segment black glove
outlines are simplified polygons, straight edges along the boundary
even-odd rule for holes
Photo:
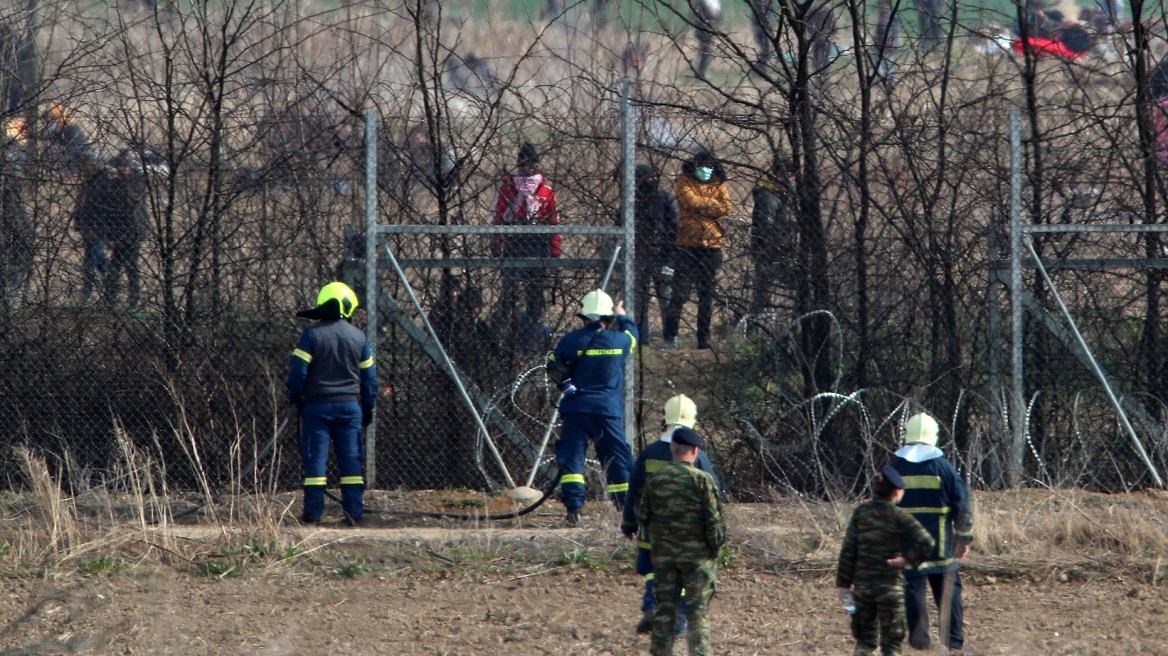
[[[372,423],[373,419],[373,410],[371,409],[362,408],[361,417],[361,424],[362,428],[366,428]]]

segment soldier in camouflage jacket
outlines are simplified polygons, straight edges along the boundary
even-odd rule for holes
[[[890,465],[885,465],[875,477],[873,484],[873,499],[857,507],[848,524],[838,562],[836,585],[841,595],[854,594],[855,610],[851,620],[851,629],[856,642],[853,656],[875,656],[878,643],[883,656],[900,656],[906,630],[903,569],[908,565],[917,566],[927,558],[934,545],[934,539],[914,517],[895,505],[904,494],[904,480]]]
[[[687,645],[690,656],[706,656],[709,652],[709,622],[706,611],[714,595],[718,555],[725,542],[726,531],[717,485],[712,476],[697,469],[692,463],[697,459],[702,440],[694,430],[682,427],[673,433],[671,445],[672,461],[648,478],[635,508],[638,524],[648,529],[656,581],[654,592],[657,604],[652,634],[650,653],[654,656],[668,656],[672,654],[676,616],[683,588],[685,592],[688,617]]]

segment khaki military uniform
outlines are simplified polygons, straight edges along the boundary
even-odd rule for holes
[[[905,580],[902,570],[891,565],[887,561],[902,554],[915,567],[925,560],[933,548],[934,540],[913,516],[886,500],[877,499],[858,506],[852,516],[846,531],[838,562],[836,586],[840,588],[852,588],[856,606],[851,622],[851,629],[856,642],[853,656],[875,656],[878,644],[883,656],[900,656],[906,630],[904,591]],[[911,545],[905,552],[905,545]]]
[[[714,595],[718,555],[725,542],[725,525],[717,485],[713,477],[684,461],[673,461],[648,478],[636,506],[637,522],[648,530],[655,580],[654,592],[657,604],[651,641],[651,655],[666,656],[672,654],[675,622],[683,589],[685,593],[688,622],[687,644],[691,655],[706,656],[709,652],[709,633],[708,606]]]

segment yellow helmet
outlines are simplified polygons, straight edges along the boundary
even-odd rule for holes
[[[579,316],[583,318],[595,321],[607,317],[612,317],[614,312],[614,306],[612,298],[602,290],[598,289],[592,291],[585,295],[582,301]]]
[[[920,413],[909,418],[905,426],[905,431],[904,444],[909,444],[922,443],[931,446],[936,446],[938,437],[938,425],[935,419],[925,413]]]
[[[667,425],[671,425],[675,424],[693,429],[696,422],[697,409],[694,401],[684,394],[679,394],[667,400],[664,406],[664,420]]]
[[[351,317],[358,305],[358,298],[354,291],[346,284],[342,282],[331,282],[323,287],[320,291],[317,298],[317,307],[321,306],[329,301],[333,300],[337,301],[341,317],[347,319]]]

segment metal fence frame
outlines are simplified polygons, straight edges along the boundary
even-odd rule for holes
[[[1117,233],[1124,234],[1155,233],[1168,234],[1168,224],[1071,224],[1043,225],[1024,223],[1022,219],[1022,152],[1020,111],[1016,109],[1008,113],[1011,155],[1010,260],[1000,261],[996,236],[992,231],[989,240],[991,264],[989,302],[989,369],[991,390],[1002,389],[997,347],[1000,340],[997,290],[1000,285],[1010,290],[1011,308],[1011,390],[1009,399],[1010,413],[1014,419],[1011,426],[1008,475],[1012,487],[1018,487],[1027,440],[1025,423],[1026,405],[1024,394],[1024,311],[1028,311],[1093,374],[1106,394],[1134,448],[1158,487],[1165,487],[1164,481],[1148,454],[1128,415],[1133,416],[1151,434],[1161,436],[1165,430],[1139,404],[1123,394],[1121,383],[1100,366],[1048,273],[1047,268],[1095,270],[1150,268],[1168,268],[1168,258],[1051,258],[1046,264],[1038,255],[1030,238],[1034,234],[1081,233]],[[1051,290],[1067,324],[1066,328],[1046,312],[1023,284],[1023,270],[1027,268],[1036,269]],[[990,396],[993,406],[991,429],[998,444],[1003,444],[1002,410],[999,396],[993,392]],[[1008,279],[1002,274],[1009,270]]]
[[[482,415],[486,398],[448,356],[404,273],[405,268],[517,268],[540,267],[567,269],[593,268],[603,270],[611,265],[610,260],[599,258],[430,258],[398,259],[384,237],[395,234],[418,235],[538,235],[545,234],[608,236],[617,240],[613,261],[619,256],[623,269],[623,298],[630,303],[635,297],[635,235],[634,202],[635,131],[629,95],[629,82],[627,78],[622,82],[622,168],[621,225],[613,227],[597,226],[524,226],[488,225],[381,224],[377,222],[377,112],[368,110],[365,119],[365,262],[366,336],[370,343],[376,345],[378,332],[378,301],[382,291],[377,271],[390,267],[404,287],[411,303],[422,319],[422,328],[403,314],[398,306],[391,309],[411,338],[418,342],[429,356],[444,367],[502,469],[510,487],[516,486],[494,444]],[[366,429],[366,486],[376,487],[376,420]],[[515,428],[495,414],[491,421],[521,449],[529,447]],[[630,409],[633,404],[633,368],[631,358],[625,365],[625,408]],[[626,410],[624,421],[625,439],[632,445],[635,433],[632,413]],[[386,256],[379,260],[377,248],[380,243]],[[386,302],[396,302],[386,295]]]

